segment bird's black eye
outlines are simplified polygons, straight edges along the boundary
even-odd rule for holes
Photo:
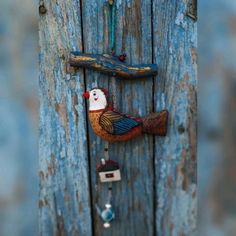
[[[96,96],[96,93],[93,93],[93,96]]]

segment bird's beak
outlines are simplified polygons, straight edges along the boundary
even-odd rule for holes
[[[83,92],[83,97],[87,99],[91,96],[90,95],[88,91],[84,93]]]

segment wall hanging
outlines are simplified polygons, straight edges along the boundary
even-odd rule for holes
[[[144,118],[132,117],[114,110],[112,107],[108,106],[107,99],[106,95],[103,89],[95,88],[83,94],[83,96],[89,100],[89,117],[91,125],[95,133],[99,136],[105,140],[110,142],[125,141],[132,139],[144,133],[162,136],[166,136],[167,129],[168,111],[164,110],[158,113],[153,113],[148,116]]]
[[[83,67],[102,72],[102,73],[110,75],[117,78],[126,79],[144,78],[151,77],[157,75],[157,65],[155,64],[147,64],[131,65],[127,65],[123,63],[125,60],[125,54],[122,54],[118,57],[112,55],[106,54],[101,55],[99,54],[86,54],[78,52],[71,52],[69,60],[70,66],[77,67]]]
[[[89,119],[94,132],[105,141],[104,158],[101,158],[101,163],[98,164],[97,171],[100,181],[105,184],[108,181],[108,197],[103,210],[98,206],[96,206],[97,211],[104,223],[104,227],[106,228],[110,227],[110,222],[116,218],[112,207],[112,182],[116,182],[121,180],[121,174],[118,162],[109,159],[108,146],[108,142],[118,142],[130,140],[140,135],[145,134],[165,136],[167,132],[168,115],[168,111],[164,110],[157,113],[152,113],[145,117],[133,117],[127,114],[123,114],[117,111],[108,104],[106,89],[100,88],[93,88],[82,95],[89,100]],[[125,79],[131,79],[146,78],[156,76],[157,72],[157,64],[128,65],[124,63],[127,55],[123,53],[118,56],[115,56],[115,5],[113,0],[107,1],[108,12],[109,38],[111,54],[88,54],[77,52],[70,52],[69,63],[71,67],[82,67],[98,71],[102,73],[110,75],[113,80],[116,78]]]

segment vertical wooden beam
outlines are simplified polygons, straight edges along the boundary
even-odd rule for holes
[[[153,14],[154,62],[158,64],[158,75],[155,81],[155,109],[168,108],[170,116],[168,136],[164,139],[156,138],[156,158],[155,162],[156,176],[156,235],[164,236],[169,235],[192,235],[196,227],[196,184],[197,180],[196,173],[196,96],[196,65],[197,61],[196,50],[196,23],[190,18],[185,15],[189,11],[187,1],[181,1],[173,0],[169,1],[153,0]]]
[[[146,135],[129,142],[111,144],[109,147],[110,158],[120,163],[122,176],[122,181],[113,184],[113,205],[115,209],[116,217],[110,229],[103,229],[102,222],[94,208],[94,233],[96,236],[101,235],[152,235],[154,222],[153,201],[153,140],[151,136]],[[126,1],[116,1],[116,25],[115,29],[116,33],[116,55],[124,51],[127,55],[127,63],[137,64],[142,63],[152,63],[152,57],[151,16],[151,1],[131,0]],[[144,116],[148,114],[152,111],[152,79],[148,79],[132,81],[122,81],[116,80],[111,83],[109,77],[96,72],[86,70],[86,79],[87,87],[102,86],[109,88],[109,92],[113,94],[117,109],[129,114]],[[83,0],[83,24],[85,44],[85,53],[105,53],[109,52],[107,14],[106,0],[93,0],[87,1]],[[89,126],[90,146],[90,156],[93,191],[93,204],[103,208],[107,198],[107,184],[100,184],[95,171],[96,165],[103,155],[104,142],[98,137],[96,137]],[[100,79],[101,75],[104,79]]]
[[[82,10],[83,33],[84,43],[84,53],[98,53],[109,52],[108,39],[108,35],[107,14],[105,4],[106,1],[98,0],[100,1],[94,0],[87,1],[85,0],[81,0]],[[96,164],[99,163],[100,158],[104,157],[103,153],[104,147],[104,142],[98,137],[94,133],[89,123],[88,128],[89,132],[88,137],[89,154],[91,187],[92,189],[91,194],[92,198],[93,220],[92,224],[94,229],[93,235],[100,235],[103,230],[103,223],[100,218],[96,210],[96,203],[100,207],[104,207],[107,200],[108,187],[106,184],[102,186],[98,186],[99,182],[97,178],[96,171]],[[87,90],[98,86],[106,88],[108,87],[108,76],[101,74],[98,72],[85,69],[86,83],[86,88]]]
[[[115,153],[117,160],[119,160],[122,167],[124,179],[120,187],[119,185],[116,192],[116,200],[119,204],[118,208],[119,224],[115,229],[117,232],[120,228],[120,232],[114,235],[153,235],[154,218],[153,191],[154,172],[153,171],[153,138],[149,135],[141,135],[143,136],[129,142],[112,146],[112,153]],[[151,4],[151,0],[128,0],[126,1],[117,1],[116,34],[116,48],[117,54],[124,52],[128,55],[126,62],[131,64],[152,63]],[[152,78],[124,82],[116,80],[114,83],[110,84],[110,88],[116,96],[117,104],[118,109],[125,113],[143,117],[151,113],[153,108],[152,86],[153,88]]]
[[[39,173],[40,179],[39,214],[39,235],[92,235],[91,222],[88,167],[87,158],[87,140],[86,130],[85,105],[81,95],[84,90],[84,76],[81,70],[76,74],[75,78],[66,72],[66,52],[73,50],[82,51],[81,23],[80,18],[81,11],[79,2],[75,0],[59,1],[44,0],[44,5],[46,9],[46,13],[40,15],[39,26],[40,50],[40,67],[39,90],[40,99],[39,122]]]

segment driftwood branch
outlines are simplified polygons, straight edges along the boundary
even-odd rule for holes
[[[101,54],[85,54],[77,52],[74,52],[70,54],[69,62],[70,66],[77,67],[83,67],[88,68],[99,71],[106,74],[119,78],[127,79],[142,78],[155,76],[157,73],[157,65],[155,64],[143,64],[135,65],[131,66],[119,61],[118,58],[112,56],[107,54],[99,55]]]

